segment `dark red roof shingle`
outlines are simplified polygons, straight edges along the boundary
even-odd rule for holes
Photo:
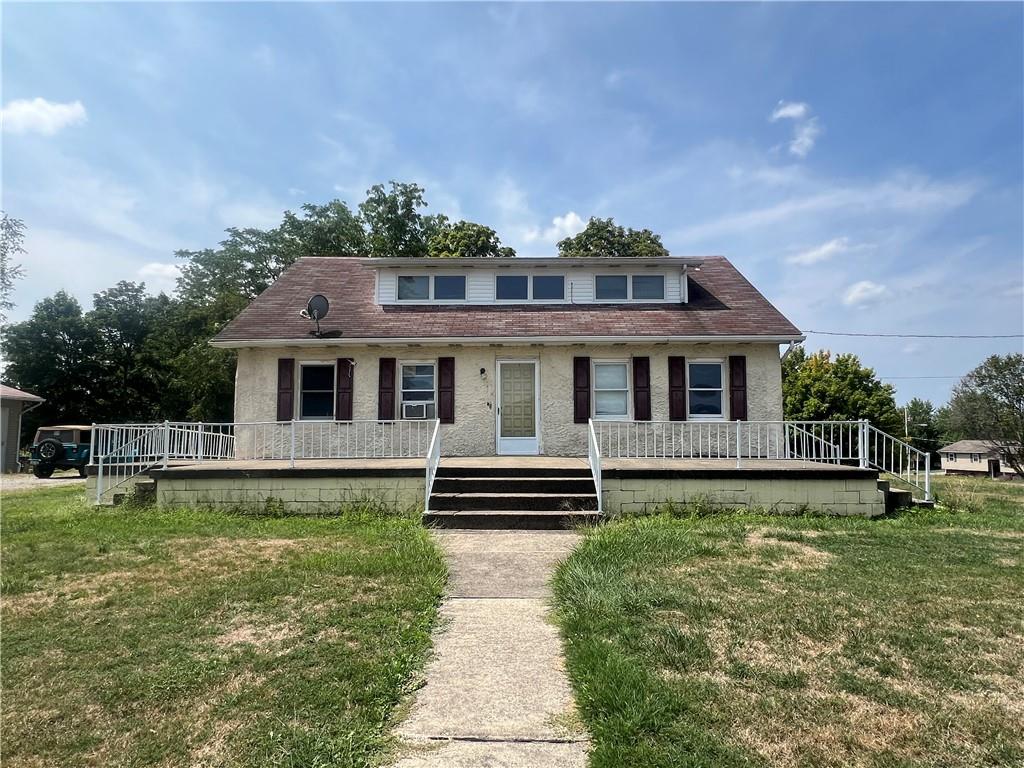
[[[375,303],[375,271],[370,258],[310,257],[298,260],[215,337],[213,342],[245,347],[245,342],[297,341],[311,338],[311,323],[298,315],[312,293],[322,293],[330,300],[331,312],[321,324],[323,332],[345,340],[401,338],[440,339],[455,337],[603,337],[614,336],[639,337],[797,337],[801,333],[723,257],[707,257],[697,272],[690,272],[689,303],[680,304],[453,305],[424,306],[380,305]]]

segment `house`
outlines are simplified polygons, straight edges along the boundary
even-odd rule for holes
[[[20,447],[22,415],[44,402],[44,398],[0,383],[0,473],[19,472],[18,452]]]
[[[1001,451],[990,442],[979,440],[961,440],[940,449],[941,467],[948,474],[965,474],[984,475],[992,477],[1011,476],[1018,476]]]
[[[782,420],[780,345],[804,339],[796,327],[771,305],[724,257],[626,259],[426,259],[302,258],[210,342],[238,352],[235,400],[235,422],[306,420],[440,420],[445,456],[535,455],[585,456],[588,420],[721,422],[738,419]],[[318,338],[311,323],[299,314],[312,294],[327,296],[331,308]]]
[[[231,424],[172,423],[97,425],[93,432],[95,465],[87,486],[98,504],[113,500],[141,482],[163,505],[279,505],[295,511],[328,512],[345,503],[370,499],[391,508],[421,508],[428,522],[449,525],[558,525],[608,514],[650,511],[668,502],[786,510],[821,509],[837,514],[880,515],[893,495],[879,480],[880,470],[930,497],[928,456],[862,421],[792,422],[783,419],[780,347],[803,340],[801,332],[722,256],[699,258],[552,258],[460,259],[311,257],[298,260],[210,342],[237,353],[234,418]]]

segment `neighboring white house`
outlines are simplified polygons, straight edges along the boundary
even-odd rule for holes
[[[521,454],[579,456],[587,454],[587,420],[674,421],[782,420],[780,345],[804,339],[799,330],[766,300],[724,257],[700,258],[389,259],[314,257],[299,259],[212,340],[213,346],[237,349],[235,422],[310,420],[440,420],[446,456]],[[313,294],[323,294],[331,303],[319,335],[301,312]]]
[[[1005,456],[989,442],[978,440],[961,440],[940,449],[942,469],[948,474],[979,474],[995,477],[1016,475],[1012,467],[1006,460]]]
[[[20,446],[21,420],[22,414],[44,402],[44,398],[0,383],[0,473],[16,472],[19,468],[18,461],[18,451]]]

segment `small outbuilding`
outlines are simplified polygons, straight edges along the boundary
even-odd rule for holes
[[[22,415],[44,402],[44,398],[0,383],[0,434],[0,474],[19,471],[18,454],[20,442]]]

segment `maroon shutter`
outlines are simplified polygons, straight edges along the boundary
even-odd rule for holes
[[[650,367],[650,357],[632,357],[634,412],[634,421],[649,421],[651,416]]]
[[[336,390],[335,421],[351,421],[353,417],[353,385],[354,361],[349,358],[338,358],[336,368]]]
[[[668,360],[669,372],[669,419],[675,421],[686,420],[687,416],[686,400],[687,396],[686,371],[686,358],[681,356],[670,356]]]
[[[290,421],[294,418],[295,362],[293,358],[279,358],[278,363],[277,408],[277,421]]]
[[[590,357],[573,357],[574,415],[574,423],[587,423],[590,418],[591,409],[590,402]]]
[[[747,420],[747,414],[746,357],[741,355],[729,356],[730,415],[730,420]]]
[[[438,358],[438,396],[437,417],[441,423],[450,424],[454,423],[455,375],[455,359],[451,357]]]
[[[395,419],[395,408],[396,362],[395,358],[379,358],[378,421],[391,421]]]

